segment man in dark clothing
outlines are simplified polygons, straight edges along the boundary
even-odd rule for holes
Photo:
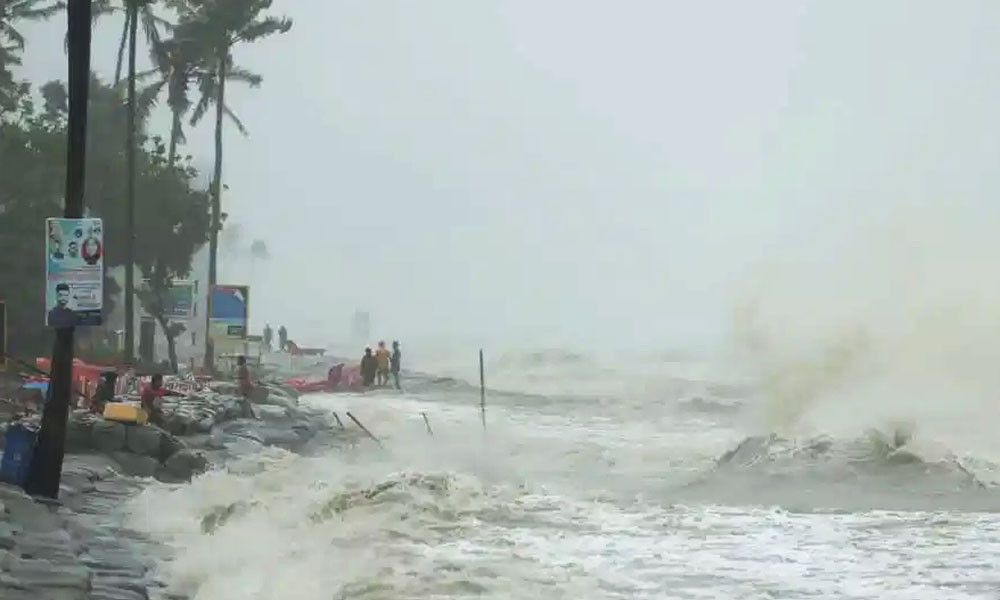
[[[280,326],[278,331],[279,343],[278,351],[284,351],[287,345],[288,337],[287,329],[283,326],[284,325]]]
[[[101,373],[101,378],[91,404],[91,411],[97,414],[103,414],[106,404],[114,400],[117,377],[117,372],[113,371],[106,371]]]
[[[245,417],[257,418],[251,403],[251,396],[253,389],[250,373],[247,364],[245,356],[240,355],[237,360],[237,381],[242,399],[242,409]]]
[[[48,313],[48,325],[52,327],[62,328],[74,326],[76,318],[75,312],[68,307],[70,296],[70,288],[68,284],[64,283],[59,283],[56,287],[56,304]]]
[[[366,347],[364,356],[361,360],[360,369],[363,381],[365,387],[371,387],[374,385],[377,369],[377,362],[370,347]]]
[[[391,362],[391,371],[393,376],[396,389],[401,389],[400,382],[401,358],[401,353],[400,346],[398,341],[393,341],[392,346],[393,350],[390,358]]]

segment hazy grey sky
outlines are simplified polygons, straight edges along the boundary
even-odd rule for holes
[[[378,336],[411,338],[441,335],[553,345],[578,342],[670,346],[721,338],[749,280],[792,258],[820,284],[843,250],[856,250],[919,206],[926,221],[952,217],[979,229],[955,228],[990,237],[997,218],[1000,84],[1000,3],[963,1],[718,2],[438,1],[417,2],[289,0],[275,5],[296,21],[291,33],[236,52],[238,62],[264,75],[262,89],[234,91],[231,103],[250,129],[251,138],[227,130],[225,207],[247,237],[267,240],[274,259],[255,271],[254,325],[282,322],[314,344],[342,335],[356,306],[371,309]],[[63,77],[62,22],[31,28],[25,72],[35,78]],[[119,24],[110,21],[96,30],[94,67],[107,74],[113,69]],[[207,170],[213,158],[209,123],[189,135],[189,150]],[[223,280],[247,278],[246,265],[222,264]]]

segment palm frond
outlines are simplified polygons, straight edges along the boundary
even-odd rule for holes
[[[159,70],[154,68],[145,71],[137,72],[135,76],[137,81],[145,81],[155,76],[160,74]]]
[[[201,93],[199,100],[194,109],[190,121],[191,126],[197,125],[204,116],[209,108],[216,98],[214,77],[208,73],[199,79],[199,88]]]
[[[8,23],[0,21],[0,34],[3,35],[13,43],[15,48],[20,51],[25,49],[25,37],[12,26]]]
[[[226,116],[233,122],[239,132],[243,135],[248,136],[248,131],[242,122],[228,106],[229,105],[223,105],[223,111]]]
[[[62,10],[66,8],[66,4],[62,1],[58,1],[46,6],[36,7],[40,0],[21,0],[23,1],[13,3],[10,7],[10,14],[13,19],[36,20],[47,19],[57,14]]]
[[[248,42],[252,42],[277,33],[286,33],[292,27],[292,23],[291,19],[286,18],[266,17],[251,23],[235,34],[235,41]]]
[[[227,80],[238,81],[246,83],[255,88],[260,86],[262,82],[262,76],[258,74],[253,73],[246,69],[238,67],[232,67],[227,70]]]
[[[159,95],[166,81],[162,80],[140,90],[136,97],[136,112],[137,118],[141,121],[145,121],[150,115],[157,104]]]
[[[93,0],[91,11],[92,19],[95,21],[101,17],[113,14],[118,12],[122,12],[124,9],[114,4],[109,0]]]
[[[173,26],[169,22],[157,16],[150,5],[142,7],[139,15],[146,38],[147,43],[150,47],[151,56],[158,57],[164,54],[164,45],[159,28],[163,27],[167,29]],[[161,59],[157,58],[153,61],[158,63]]]

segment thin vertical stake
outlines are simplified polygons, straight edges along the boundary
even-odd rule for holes
[[[479,349],[479,367],[480,373],[481,395],[481,411],[482,425],[485,432],[486,429],[485,407],[486,405],[484,369],[483,349]]]

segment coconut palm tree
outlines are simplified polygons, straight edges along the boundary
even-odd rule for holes
[[[125,22],[125,30],[128,34],[128,121],[126,145],[127,169],[128,218],[127,259],[125,267],[125,363],[132,363],[134,352],[134,222],[136,167],[135,161],[137,128],[136,123],[136,41],[139,21],[143,21],[146,34],[154,53],[158,55],[161,51],[162,43],[159,36],[158,25],[164,22],[153,14],[152,6],[155,0],[125,0],[126,17]],[[118,64],[116,70],[116,86],[120,75],[122,47],[120,45]]]
[[[19,53],[25,49],[25,39],[16,26],[18,21],[26,21],[47,19],[65,8],[65,3],[48,0],[0,0],[0,111],[13,109],[20,85],[15,81],[10,68],[21,64]]]
[[[215,161],[212,185],[212,226],[210,238],[209,293],[216,282],[217,270],[218,233],[221,226],[222,161],[223,151],[222,141],[224,117],[228,116],[241,131],[246,130],[225,103],[226,82],[240,77],[253,85],[259,85],[261,78],[233,67],[232,48],[242,43],[252,43],[274,34],[287,32],[291,27],[291,20],[263,15],[272,6],[272,0],[172,0],[171,5],[179,13],[178,29],[184,28],[187,38],[206,40],[211,44],[210,51],[211,68],[199,80],[201,98],[192,115],[192,123],[197,123],[206,113],[210,104],[215,106]],[[210,337],[206,336],[205,368],[210,371],[214,368],[214,350]]]
[[[133,29],[137,29],[136,25],[141,24],[155,62],[157,56],[161,53],[163,44],[161,30],[168,31],[173,27],[171,23],[155,14],[153,6],[156,0],[123,0],[124,5],[120,7],[111,4],[110,0],[102,0],[100,7],[101,15],[112,14],[118,12],[125,12],[125,17],[117,55],[114,82],[115,86],[120,83],[126,47],[133,34]]]

